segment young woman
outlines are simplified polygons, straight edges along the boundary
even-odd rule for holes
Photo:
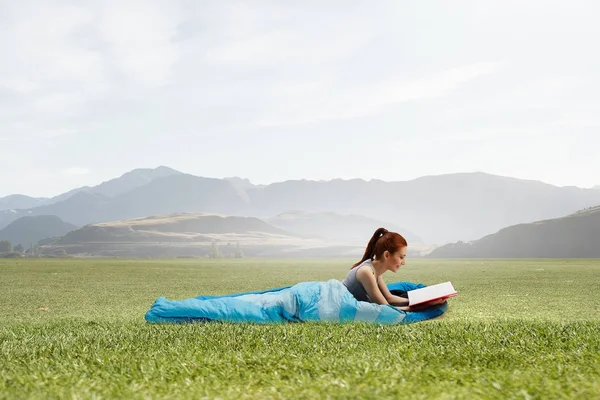
[[[381,304],[387,304],[395,306],[404,311],[416,311],[437,304],[443,303],[445,300],[430,302],[417,308],[408,307],[408,299],[400,296],[392,295],[381,276],[387,271],[397,272],[401,266],[405,265],[405,260],[408,244],[404,237],[395,232],[390,232],[384,228],[379,228],[374,233],[368,244],[361,260],[352,266],[343,283],[357,300]]]

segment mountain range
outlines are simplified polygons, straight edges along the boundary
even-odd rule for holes
[[[209,213],[233,216],[257,217],[275,223],[280,215],[296,210],[301,212],[360,216],[396,229],[425,243],[442,245],[446,243],[475,240],[509,226],[565,216],[584,208],[600,204],[600,190],[571,187],[559,187],[536,181],[522,180],[477,172],[431,176],[401,182],[367,181],[361,179],[320,181],[294,180],[258,186],[247,180],[235,177],[223,179],[201,177],[183,173],[166,167],[152,169],[137,169],[97,186],[78,188],[50,199],[39,199],[23,196],[10,196],[0,199],[0,229],[23,216],[54,215],[64,221],[77,226],[126,219],[177,213]],[[359,237],[368,237],[371,232],[356,232]],[[330,226],[334,231],[336,225],[333,221]],[[340,227],[340,235],[347,230]]]
[[[15,194],[0,198],[0,210],[5,210],[28,209],[60,202],[66,200],[74,195],[78,193],[88,193],[95,194],[107,197],[113,197],[149,183],[156,178],[180,174],[182,173],[176,170],[163,166],[152,169],[136,169],[126,173],[118,178],[103,182],[98,185],[93,187],[87,186],[80,187],[50,198],[37,198],[19,194]]]
[[[428,257],[456,258],[600,258],[600,206],[585,209],[564,217],[511,226],[472,242],[460,242],[449,244],[436,248],[430,253]]]

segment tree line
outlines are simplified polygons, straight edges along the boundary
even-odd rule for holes
[[[211,247],[210,253],[209,254],[209,258],[242,258],[244,257],[242,249],[238,241],[235,247],[230,243],[226,243],[228,244],[222,248],[213,240]]]
[[[6,240],[0,240],[0,256],[4,257],[9,256],[20,256],[30,252],[26,251],[24,247],[20,244],[13,246],[11,242]],[[37,250],[37,245],[32,245],[30,249],[36,248]]]

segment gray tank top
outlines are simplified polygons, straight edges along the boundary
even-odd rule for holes
[[[362,284],[357,280],[356,275],[359,268],[365,265],[369,266],[375,275],[374,267],[371,260],[367,259],[362,263],[355,267],[351,269],[342,283],[343,283],[351,294],[359,301],[371,302],[368,295]]]

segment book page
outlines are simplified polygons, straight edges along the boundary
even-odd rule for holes
[[[458,294],[455,290],[451,282],[446,282],[438,284],[429,286],[424,288],[408,291],[409,304],[410,306],[446,297],[450,297],[454,296]]]

